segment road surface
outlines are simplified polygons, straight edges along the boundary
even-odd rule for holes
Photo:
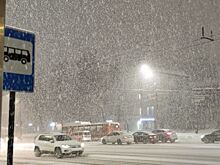
[[[15,145],[14,165],[62,165],[81,164],[102,165],[100,164],[109,165],[128,165],[132,164],[145,165],[158,165],[156,164],[170,165],[219,165],[220,159],[220,144],[214,144],[192,143],[188,144],[180,143],[175,143],[143,144],[120,145],[114,144],[116,145],[107,144],[109,145],[102,145],[104,144],[93,142],[95,143],[86,143],[85,149],[85,153],[80,157],[65,157],[62,159],[57,159],[52,155],[44,155],[39,158],[34,157],[32,149],[34,144],[19,144]],[[0,160],[0,164],[6,164],[6,157],[5,153],[1,153]]]

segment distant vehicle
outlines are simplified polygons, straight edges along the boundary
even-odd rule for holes
[[[220,130],[215,130],[217,131],[213,131],[212,133],[204,135],[201,136],[201,141],[205,143],[215,143],[216,141],[220,141]]]
[[[178,139],[177,135],[174,131],[167,129],[155,129],[157,130],[153,130],[152,133],[156,134],[158,138],[159,141],[164,142],[168,142],[168,141],[172,143],[173,143]]]
[[[72,135],[73,138],[78,141],[91,141],[91,135],[90,131],[76,131],[78,132],[74,132]]]
[[[156,134],[144,131],[138,131],[134,133],[133,134],[134,138],[134,142],[137,143],[141,142],[145,144],[148,143],[153,143],[153,144],[158,142],[157,136]]]
[[[34,151],[36,157],[40,157],[43,154],[48,154],[53,153],[58,158],[62,158],[64,154],[65,155],[71,155],[69,154],[81,155],[84,151],[84,147],[82,142],[82,144],[74,140],[72,140],[72,138],[64,134],[58,133],[54,133],[52,134],[41,134],[36,137],[34,143],[35,144]]]
[[[129,144],[133,143],[134,142],[134,138],[133,135],[123,132],[118,131],[116,132],[114,131],[103,137],[101,139],[102,144],[105,144],[110,143],[114,144],[116,143],[120,145],[124,143]]]
[[[7,62],[10,60],[21,61],[22,64],[27,64],[25,63],[30,62],[30,54],[28,50],[15,48],[11,47],[4,46],[4,61]]]
[[[91,139],[94,141],[96,141],[100,140],[100,138],[110,133],[111,132],[116,131],[120,131],[120,124],[117,122],[101,122],[97,123],[85,122],[71,122],[69,123],[63,123],[62,126],[62,132],[74,138],[76,132],[83,131],[89,131],[91,135]]]

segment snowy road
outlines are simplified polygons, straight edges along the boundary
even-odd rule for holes
[[[125,164],[123,165],[132,164],[158,164],[175,165],[179,164],[200,165],[219,165],[220,159],[220,144],[201,144],[203,143],[189,144],[178,143],[172,144],[148,144],[116,145],[103,145],[99,143],[89,143],[91,144],[86,144],[85,153],[82,157],[68,157],[61,159],[57,159],[52,155],[46,155],[39,158],[34,157],[32,151],[32,145],[26,145],[26,150],[22,149],[17,146],[15,152],[14,165],[56,165],[63,164],[61,165],[80,164],[94,164],[118,165]],[[2,153],[0,159],[0,164],[5,164],[5,158]]]

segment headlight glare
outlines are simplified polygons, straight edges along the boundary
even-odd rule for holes
[[[84,148],[85,144],[83,143],[81,143],[81,147]]]
[[[65,148],[70,148],[70,146],[68,145],[63,145],[60,147]]]

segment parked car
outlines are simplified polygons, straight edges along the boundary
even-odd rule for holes
[[[173,131],[169,129],[155,129],[157,130],[153,130],[152,133],[156,134],[158,138],[159,141],[164,142],[168,142],[168,141],[172,143],[173,143],[178,139],[177,134]]]
[[[34,141],[35,144],[34,151],[36,157],[40,157],[43,154],[49,154],[53,153],[58,158],[62,158],[64,154],[65,155],[69,155],[71,154],[80,155],[84,152],[84,148],[83,143],[80,143],[74,140],[72,140],[72,138],[64,134],[58,133],[54,133],[52,134],[41,134],[36,137]]]
[[[124,143],[130,144],[134,142],[134,138],[133,135],[123,132],[118,131],[116,132],[112,132],[105,136],[101,138],[102,145],[103,144],[111,143],[114,144],[116,143],[120,145]]]
[[[142,142],[145,144],[148,143],[153,143],[153,144],[158,142],[158,139],[156,134],[150,132],[142,131],[138,131],[134,133],[133,132],[134,140],[135,143]]]
[[[201,141],[205,143],[215,143],[215,141],[220,141],[220,130],[215,130],[217,131],[213,131],[212,133],[204,135],[201,136]]]

